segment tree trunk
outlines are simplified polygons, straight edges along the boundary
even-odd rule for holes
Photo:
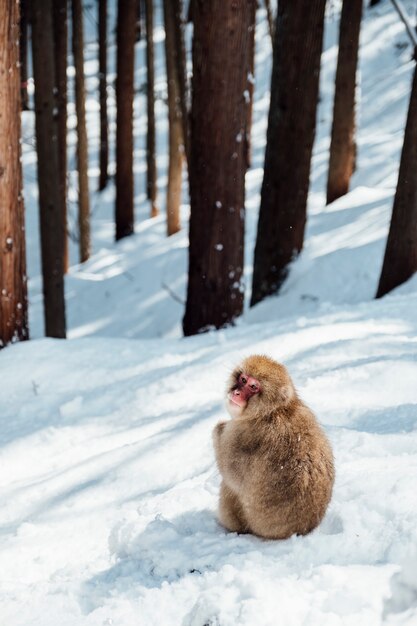
[[[153,28],[153,0],[145,0],[146,26],[146,48],[147,70],[147,196],[151,203],[151,217],[158,215],[158,209],[156,204],[157,190],[156,150],[155,113],[154,76],[154,51]]]
[[[65,226],[63,218],[62,197],[60,186],[60,174],[58,140],[58,119],[55,112],[58,105],[55,88],[55,61],[53,37],[53,15],[52,0],[32,0],[32,30],[33,66],[35,85],[36,141],[37,145],[42,267],[45,316],[45,332],[47,336],[64,338],[66,333],[64,286],[64,268],[63,257]]]
[[[88,172],[88,142],[86,128],[85,105],[84,55],[83,30],[83,22],[82,5],[81,0],[72,0],[72,21],[73,25],[72,34],[72,42],[75,72],[75,88],[77,123],[77,160],[79,195],[79,209],[78,216],[80,251],[80,261],[84,262],[90,257],[90,218]]]
[[[251,23],[249,29],[249,51],[250,67],[248,77],[248,88],[244,95],[249,101],[249,105],[247,109],[247,118],[245,138],[246,154],[246,160],[247,168],[249,168],[251,164],[251,133],[252,125],[253,105],[255,76],[255,53],[256,49],[255,44],[256,16],[256,10],[257,6],[255,1],[251,3],[252,10]]]
[[[289,264],[301,250],[303,245],[312,148],[315,134],[318,91],[324,20],[325,0],[312,0],[308,3],[293,2],[293,0],[279,0],[276,23],[271,88],[271,101],[269,114],[263,183],[255,254],[251,305],[255,304],[268,295],[277,292],[287,276]]]
[[[333,120],[331,138],[329,168],[327,186],[327,205],[348,192],[350,179],[354,170],[356,153],[355,134],[355,100],[359,39],[363,0],[343,0],[340,25],[339,49],[336,75]]]
[[[29,103],[27,87],[28,75],[28,60],[27,56],[28,34],[29,17],[28,14],[28,0],[20,0],[20,64],[21,86],[21,102],[22,110],[29,110]]]
[[[99,159],[100,165],[99,188],[100,191],[106,187],[108,180],[108,126],[107,103],[107,0],[99,0],[99,31],[98,35],[99,39],[99,91],[100,113],[100,148]]]
[[[267,16],[269,31],[272,43],[274,42],[274,22],[272,9],[270,0],[265,0],[265,6],[267,14]]]
[[[172,0],[164,0],[165,44],[168,97],[169,143],[169,160],[167,194],[167,236],[174,234],[180,230],[180,209],[182,178],[182,166],[184,154],[184,143],[181,104],[181,97],[179,80],[175,31],[175,8]]]
[[[177,68],[177,73],[179,88],[179,93],[181,114],[181,118],[183,129],[183,138],[185,154],[188,162],[189,160],[189,117],[188,94],[188,89],[187,70],[184,34],[183,0],[171,0],[173,5],[174,11],[175,41],[175,48]]]
[[[415,69],[414,74],[400,165],[398,181],[394,202],[392,216],[380,280],[376,297],[379,298],[407,280],[417,271],[417,129],[417,72]]]
[[[189,171],[191,208],[188,287],[186,309],[183,323],[184,335],[191,335],[213,328],[219,328],[231,323],[241,314],[243,308],[244,220],[244,206],[246,155],[244,136],[246,131],[248,100],[245,96],[250,66],[250,32],[255,0],[235,0],[232,4],[221,0],[211,0],[207,2],[194,2],[194,24],[192,98],[191,123],[191,158]]]
[[[194,9],[193,5],[195,0],[189,0],[187,15],[187,22],[189,23],[193,23],[193,19]]]
[[[26,263],[25,250],[24,206],[22,192],[22,178],[20,156],[20,96],[21,80],[19,68],[19,3],[14,0],[3,0],[0,4],[0,208],[0,344],[0,348],[14,341],[28,339]]]
[[[142,34],[142,0],[136,0],[136,30],[135,41],[138,42],[140,41]]]
[[[133,174],[133,107],[134,85],[134,51],[136,27],[136,3],[119,0],[118,7],[117,46],[117,71],[116,94],[117,117],[116,158],[116,240],[132,234],[134,230],[134,208],[133,195],[134,191]]]
[[[64,272],[68,272],[69,262],[68,240],[67,233],[67,51],[68,39],[67,16],[67,0],[54,0],[53,5],[54,51],[55,59],[55,69],[56,73],[55,84],[57,91],[58,117],[58,134],[61,200],[62,205],[64,225],[65,225],[63,254],[64,260]]]

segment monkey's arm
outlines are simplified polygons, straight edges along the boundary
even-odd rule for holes
[[[248,472],[251,464],[251,454],[253,450],[251,447],[250,442],[246,442],[245,437],[238,425],[233,420],[228,422],[221,422],[217,424],[213,432],[213,439],[217,463],[220,471],[226,484],[237,493],[240,491],[243,485],[244,478],[248,476]]]
[[[217,461],[218,461],[219,457],[220,441],[221,436],[227,423],[226,421],[220,421],[215,427],[212,434],[214,447]]]

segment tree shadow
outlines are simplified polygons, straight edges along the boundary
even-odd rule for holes
[[[417,404],[412,404],[408,403],[393,407],[372,410],[364,412],[353,424],[343,426],[347,429],[382,435],[405,433],[410,433],[417,429]]]

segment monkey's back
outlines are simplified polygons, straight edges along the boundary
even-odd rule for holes
[[[334,467],[332,450],[326,436],[310,410],[299,401],[291,416],[278,413],[257,427],[257,451],[248,462],[245,476],[242,503],[249,529],[254,533],[267,538],[286,538],[294,534],[306,534],[315,528],[323,518],[331,497],[334,480]]]

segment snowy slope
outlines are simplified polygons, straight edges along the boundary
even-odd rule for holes
[[[334,314],[314,315],[307,319],[245,327],[182,341],[86,339],[63,342],[43,340],[5,350],[2,356],[4,379],[0,398],[2,409],[1,487],[3,499],[2,578],[3,621],[8,624],[138,624],[241,625],[269,624],[380,624],[384,598],[389,596],[390,580],[417,542],[417,505],[414,494],[417,469],[417,430],[416,293]],[[224,414],[221,393],[226,375],[237,360],[250,351],[267,352],[288,364],[301,396],[315,409],[334,446],[337,473],[334,497],[324,522],[313,534],[283,542],[268,542],[249,536],[226,535],[214,518],[219,480],[211,446],[211,429]]]
[[[43,340],[36,211],[35,160],[32,146],[24,145],[32,335],[38,339],[0,352],[0,623],[10,626],[154,626],[276,626],[369,626],[417,624],[417,502],[415,494],[417,471],[417,276],[380,301],[373,300],[381,264],[396,180],[412,67],[406,35],[389,2],[383,1],[380,8],[365,13],[362,37],[358,168],[349,194],[325,209],[324,194],[337,34],[337,12],[328,15],[321,87],[321,100],[305,251],[294,264],[283,293],[246,312],[238,327],[187,339],[180,338],[187,257],[187,229],[167,240],[163,216],[149,221],[144,192],[144,99],[137,94],[136,155],[137,235],[116,245],[112,244],[112,187],[101,196],[92,193],[94,212],[94,254],[87,264],[72,267],[66,283],[71,341]],[[334,447],[337,474],[333,499],[322,525],[310,535],[278,543],[227,533],[217,524],[215,513],[219,482],[211,442],[211,428],[225,415],[222,398],[224,380],[237,361],[251,352],[267,353],[287,364],[301,397],[315,410]],[[270,48],[264,11],[259,10],[253,166],[247,177],[247,282],[249,288],[268,106]],[[92,152],[97,155],[97,108],[95,97],[96,48],[91,43],[86,68],[90,77],[88,110]],[[161,94],[163,89],[163,30],[156,27]],[[158,100],[160,147],[166,139],[165,103]],[[138,45],[138,82],[144,81],[143,45]],[[159,163],[162,209],[166,162]],[[25,135],[30,137],[32,114],[25,114]],[[93,18],[87,24],[89,41],[94,41]],[[76,245],[71,246],[72,261],[76,264]],[[185,225],[188,209],[185,197],[183,216]],[[92,181],[97,173],[93,158]]]

